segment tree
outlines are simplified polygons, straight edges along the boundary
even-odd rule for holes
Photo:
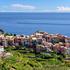
[[[5,30],[0,29],[0,33],[2,33],[3,35],[4,31]]]

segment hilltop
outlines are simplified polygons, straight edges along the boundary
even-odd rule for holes
[[[17,34],[13,35],[15,34],[1,33],[0,36],[0,66],[1,70],[30,70],[28,69],[33,70],[69,70],[70,65],[70,61],[66,59],[70,56],[69,52],[70,54],[70,37],[65,36],[60,34],[50,34],[46,32],[38,31],[36,32],[31,35],[15,35]]]

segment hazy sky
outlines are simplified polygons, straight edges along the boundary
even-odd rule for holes
[[[0,12],[70,12],[70,0],[0,0]]]

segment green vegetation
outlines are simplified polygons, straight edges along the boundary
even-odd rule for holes
[[[34,54],[33,50],[31,48],[31,50],[27,48],[21,48],[20,50],[16,50],[13,46],[13,49],[12,47],[9,47],[5,48],[6,53],[7,52],[10,52],[13,56],[1,58],[0,61],[0,70],[70,70],[70,65],[69,61],[68,63],[64,61],[63,57],[60,56],[62,55],[57,55],[57,54],[53,52],[49,54],[44,53],[44,51],[42,54],[42,52],[39,54]]]

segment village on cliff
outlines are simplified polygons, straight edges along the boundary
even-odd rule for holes
[[[54,52],[61,54],[65,54],[70,55],[70,37],[65,36],[60,34],[50,34],[46,32],[38,31],[36,32],[31,35],[7,35],[4,33],[0,32],[0,56],[3,56],[4,51],[5,52],[4,48],[7,47],[15,47],[19,49],[18,46],[22,47],[33,48],[31,49],[35,50],[36,54],[37,53],[41,52],[45,50],[48,52],[56,51]]]

